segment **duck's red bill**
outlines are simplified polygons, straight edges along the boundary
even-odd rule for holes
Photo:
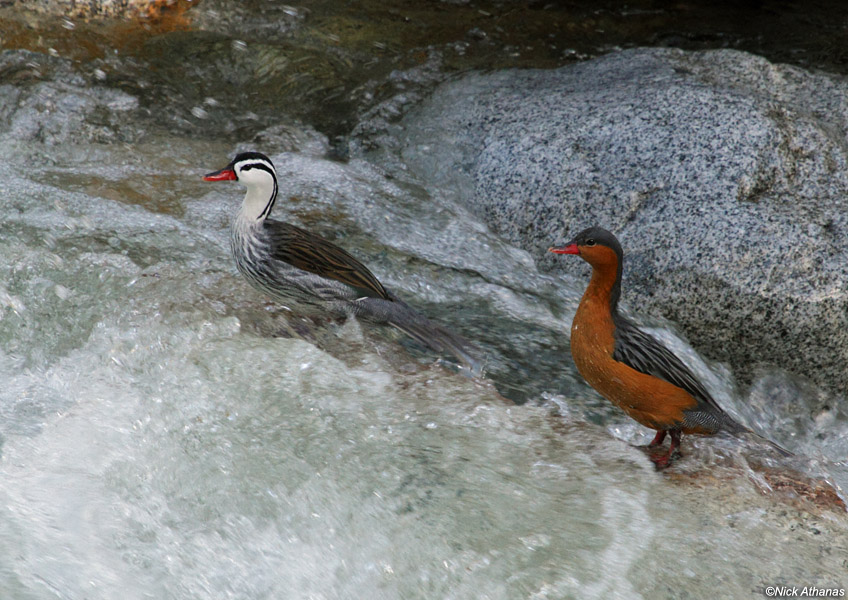
[[[557,247],[553,247],[549,248],[549,252],[560,254],[579,254],[578,246],[574,243],[563,246]]]
[[[206,181],[215,181],[236,180],[237,178],[235,172],[232,168],[227,167],[218,171],[207,174],[202,177]]]

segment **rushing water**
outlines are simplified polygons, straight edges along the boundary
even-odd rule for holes
[[[330,141],[310,127],[286,120],[260,133],[239,129],[244,109],[219,118],[220,105],[179,96],[164,128],[118,92],[103,102],[115,114],[130,114],[119,125],[92,109],[81,128],[102,136],[94,141],[76,138],[37,107],[16,117],[13,134],[5,133],[0,170],[0,376],[0,598],[328,598],[700,598],[757,596],[768,585],[845,587],[848,576],[848,520],[838,509],[804,501],[781,482],[811,479],[848,487],[846,421],[837,403],[824,410],[818,392],[777,371],[765,373],[746,394],[721,365],[707,364],[666,324],[654,322],[655,332],[677,348],[729,410],[800,454],[780,463],[756,440],[685,438],[685,459],[659,474],[636,446],[651,438],[582,383],[569,358],[567,331],[584,283],[538,273],[533,256],[502,241],[460,203],[447,177],[416,178],[414,153],[339,161]],[[487,380],[463,377],[397,334],[352,322],[308,323],[270,304],[237,275],[228,252],[227,225],[243,194],[236,184],[205,184],[199,176],[223,165],[238,147],[269,151],[278,165],[282,189],[274,214],[323,234],[357,254],[395,293],[479,343],[490,355]],[[73,67],[100,82],[97,61]],[[130,59],[112,66],[135,74],[140,66]],[[140,93],[142,108],[167,101]],[[43,124],[37,136],[27,139],[27,122]],[[230,132],[217,136],[201,131],[197,123]]]

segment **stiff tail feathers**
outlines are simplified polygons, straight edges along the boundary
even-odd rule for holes
[[[418,314],[414,314],[398,319],[390,319],[388,323],[405,333],[423,345],[437,352],[451,354],[467,368],[472,376],[477,377],[482,375],[484,370],[484,362],[482,358],[482,352],[474,345],[459,335],[438,324],[433,322]]]
[[[784,448],[775,442],[759,434],[751,429],[747,428],[743,428],[741,433],[749,434],[766,443],[784,457],[791,457],[796,455],[788,450]]]
[[[722,429],[734,435],[744,434],[751,435],[771,446],[775,450],[784,457],[792,457],[794,454],[768,438],[761,435],[750,428],[736,421],[727,414],[722,411]]]
[[[773,448],[784,457],[789,457],[796,456],[792,452],[784,448],[775,442],[765,437],[758,434],[754,433],[755,436],[769,444]]]

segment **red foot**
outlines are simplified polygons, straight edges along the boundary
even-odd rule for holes
[[[649,457],[658,470],[668,467],[674,458],[682,455],[679,449],[680,443],[680,432],[675,430],[671,430],[671,444],[667,453],[656,456]],[[649,447],[654,447],[660,445],[664,439],[666,431],[659,431]]]
[[[667,430],[658,430],[654,438],[648,445],[649,448],[654,447],[661,446],[667,434]]]

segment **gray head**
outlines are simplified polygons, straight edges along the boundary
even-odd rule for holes
[[[595,226],[584,230],[579,233],[569,242],[562,246],[549,248],[549,251],[558,254],[570,254],[577,255],[590,264],[595,272],[615,272],[615,278],[611,294],[611,305],[614,312],[620,295],[620,289],[623,265],[623,250],[617,238],[608,230]]]
[[[601,261],[609,253],[600,249],[602,248],[611,249],[614,253],[617,261],[621,263],[623,259],[623,250],[617,238],[609,230],[596,226],[585,229],[577,234],[573,239],[563,246],[550,248],[551,252],[559,254],[576,254],[591,264],[596,261]]]

